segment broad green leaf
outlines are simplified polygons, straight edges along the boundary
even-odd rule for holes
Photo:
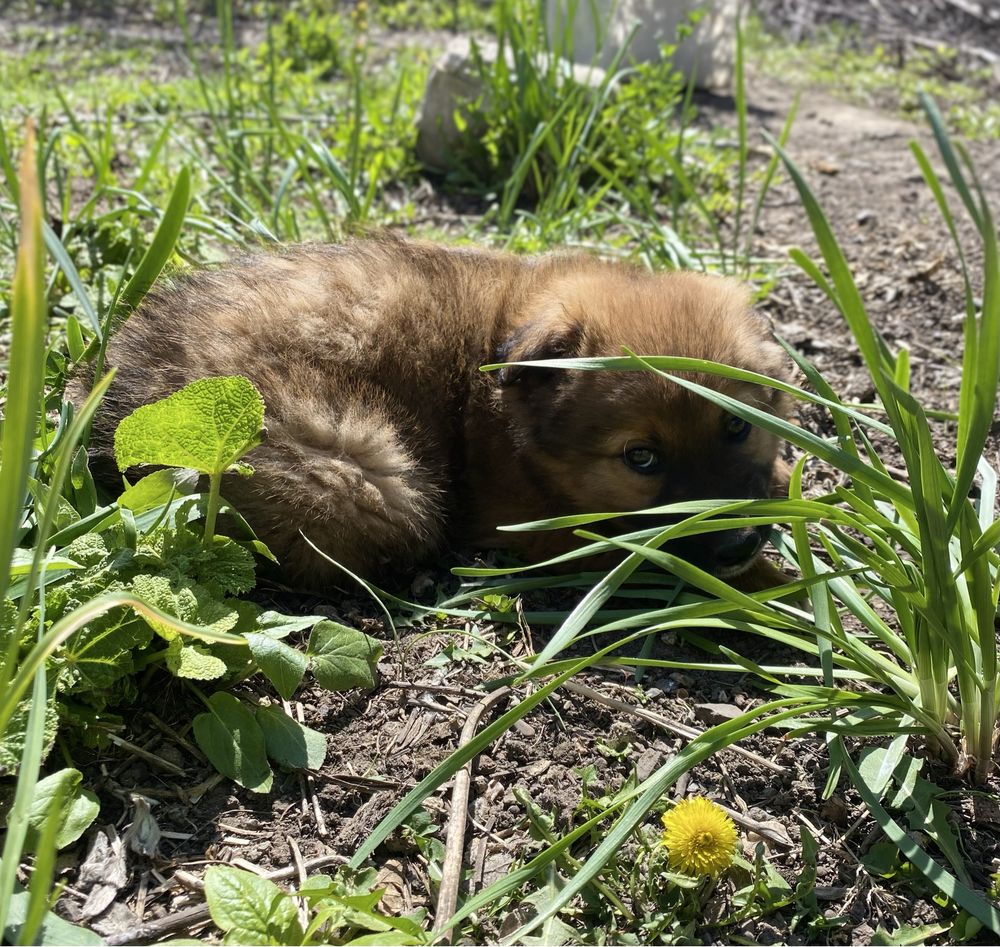
[[[74,539],[64,551],[65,555],[87,567],[93,566],[99,563],[110,554],[107,537],[99,533],[88,532]]]
[[[40,928],[32,941],[40,947],[101,947],[105,942],[100,936],[86,928],[78,926],[60,917],[51,911],[46,911]],[[7,921],[3,936],[3,942],[9,944],[21,943],[20,930],[28,915],[30,900],[30,893],[17,884],[10,900]]]
[[[95,794],[89,790],[82,788],[82,774],[74,769],[63,769],[38,781],[28,818],[31,826],[38,833],[49,816],[49,810],[54,797],[58,796],[62,801],[62,810],[58,817],[61,823],[56,836],[56,847],[61,849],[75,842],[95,820],[100,810],[100,804]]]
[[[290,699],[301,682],[309,663],[309,659],[307,655],[279,640],[260,633],[245,634],[252,655],[261,670],[270,681],[279,695],[286,700]]]
[[[197,489],[198,471],[187,469],[168,469],[158,470],[143,477],[124,491],[118,499],[118,505],[137,513],[163,505],[175,497],[189,495]]]
[[[10,577],[25,575],[30,572],[34,555],[33,551],[24,549],[15,549],[11,560]],[[81,564],[66,556],[62,555],[47,558],[43,563],[43,571],[64,570],[73,570],[82,568]]]
[[[227,470],[241,457],[260,442],[264,415],[263,399],[248,379],[242,376],[222,376],[197,380],[159,402],[140,407],[120,422],[115,434],[115,456],[120,470],[143,463],[194,469],[209,474],[218,474]]]
[[[303,932],[299,924],[295,902],[273,882],[241,869],[228,866],[213,866],[206,871],[204,879],[205,895],[213,921],[226,933],[226,943],[254,945],[288,945],[302,943]]]
[[[870,789],[881,797],[885,792],[890,780],[894,779],[906,788],[914,783],[922,763],[910,756],[905,754],[906,742],[905,738],[896,739],[889,747],[873,747],[865,749],[859,756],[858,769]]]
[[[900,866],[900,856],[898,848],[891,842],[879,842],[872,845],[870,849],[863,855],[861,861],[867,871],[882,878],[892,877]]]
[[[911,926],[903,925],[890,932],[880,925],[872,936],[871,944],[875,947],[910,947],[910,945],[922,945],[927,943],[932,939],[949,930],[949,924],[934,924],[933,925]]]
[[[209,652],[204,646],[194,643],[188,644],[179,636],[170,641],[167,648],[165,662],[168,669],[176,676],[180,678],[196,680],[212,680],[220,678],[227,672],[228,666],[223,660]]]
[[[251,791],[265,793],[271,791],[272,773],[268,764],[264,737],[252,711],[234,696],[224,692],[217,692],[208,699],[209,711],[198,715],[193,722],[196,743],[219,771]]]
[[[940,798],[942,791],[937,785],[923,778],[917,777],[911,786],[904,785],[891,804],[905,811],[908,823],[914,831],[923,832],[932,838],[951,865],[957,877],[966,884],[971,886],[972,882],[967,872],[958,837],[949,818],[952,812],[951,807]]]
[[[256,719],[264,734],[268,756],[281,766],[296,770],[318,770],[325,760],[327,750],[326,735],[305,726],[288,716],[281,707],[271,705],[257,708]]]
[[[380,643],[359,631],[325,619],[315,626],[310,636],[307,651],[312,659],[313,674],[322,687],[332,691],[340,691],[357,687],[370,688],[375,687],[375,665],[382,652]]]
[[[248,591],[256,585],[255,566],[252,553],[243,546],[228,537],[214,536],[211,545],[200,553],[196,566],[198,580],[223,594],[235,595]]]
[[[45,514],[49,504],[54,502],[52,513],[54,530],[59,531],[69,528],[81,519],[80,515],[69,501],[59,492],[55,492],[47,485],[33,479],[29,479],[29,488],[32,495],[35,499],[35,515],[40,520]]]
[[[256,621],[256,630],[273,638],[283,638],[292,632],[304,630],[311,627],[324,620],[323,616],[291,616],[273,611],[265,611],[259,615]]]

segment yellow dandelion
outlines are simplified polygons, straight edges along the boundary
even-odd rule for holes
[[[667,848],[670,868],[691,876],[717,875],[733,862],[737,843],[737,828],[721,807],[706,798],[696,797],[681,801],[661,817],[664,827],[662,842]]]

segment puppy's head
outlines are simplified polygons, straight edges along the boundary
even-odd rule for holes
[[[553,504],[552,515],[588,512],[624,512],[686,500],[764,498],[783,490],[784,472],[778,437],[723,410],[703,397],[651,372],[592,372],[509,367],[498,372],[497,396],[518,448],[517,461],[529,483]],[[582,266],[580,271],[559,279],[529,307],[529,311],[496,353],[505,361],[620,355],[624,345],[639,354],[704,358],[778,378],[786,376],[786,361],[765,320],[750,309],[747,288],[731,280],[688,273],[653,275],[626,268]],[[767,529],[745,528],[698,535],[673,547],[679,554],[722,577],[735,576],[747,568],[767,539]],[[788,396],[769,388],[698,373],[688,378],[779,416],[788,416]]]

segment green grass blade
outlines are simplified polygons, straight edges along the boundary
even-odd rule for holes
[[[882,805],[878,794],[869,787],[845,750],[843,754],[843,765],[872,816],[882,830],[899,849],[903,856],[943,894],[979,920],[994,933],[1000,934],[1000,911],[981,895],[960,882],[924,851],[911,836],[889,814]]]
[[[863,302],[844,255],[820,206],[797,166],[773,137],[766,135],[778,154],[797,189],[828,269],[839,307],[849,325],[878,391],[886,404],[889,396],[882,391],[882,370],[893,366],[894,362],[883,339],[876,331],[867,316]]]
[[[771,414],[713,389],[677,375],[671,375],[653,368],[662,376],[687,389],[698,392],[727,411],[779,436],[810,452],[870,487],[876,488],[894,501],[908,507],[912,504],[912,495],[907,487],[861,461],[857,456],[833,446],[822,438]],[[650,361],[640,356],[632,356],[642,364],[652,368]]]
[[[930,124],[940,153],[950,177],[967,211],[981,233],[984,228],[984,221],[969,189],[945,126],[944,121],[933,99],[925,92],[921,91],[918,98]]]
[[[191,188],[190,170],[185,166],[178,176],[166,208],[150,244],[120,296],[119,304],[123,311],[129,312],[135,309],[153,284],[172,254],[182,227],[190,200]]]
[[[28,814],[33,800],[44,749],[44,728],[47,697],[46,675],[43,667],[38,667],[32,676],[33,690],[24,743],[19,762],[13,801],[6,818],[6,830],[0,864],[0,932],[6,929],[9,908],[29,827]],[[37,892],[31,891],[27,913],[29,917],[37,912]],[[6,732],[6,722],[0,725],[0,735]]]
[[[41,401],[47,315],[44,269],[44,244],[42,236],[42,212],[35,160],[34,128],[29,124],[20,167],[21,215],[20,235],[13,287],[11,311],[11,341],[7,397],[0,450],[0,494],[5,499],[0,505],[0,601],[6,595],[9,579],[7,564],[11,561],[20,525]]]
[[[95,336],[100,339],[102,335],[102,328],[99,317],[80,278],[79,274],[63,243],[48,224],[43,221],[43,232],[45,244],[53,258],[66,277]]]

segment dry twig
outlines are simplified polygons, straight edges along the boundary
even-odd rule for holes
[[[450,814],[435,919],[435,932],[440,931],[445,921],[453,915],[456,909],[462,870],[473,760],[470,759],[455,775],[452,793]],[[470,710],[461,734],[459,746],[464,746],[472,740],[484,712],[500,699],[509,695],[510,689],[504,686],[489,694]],[[438,939],[449,944],[452,940],[453,931],[448,931]]]

